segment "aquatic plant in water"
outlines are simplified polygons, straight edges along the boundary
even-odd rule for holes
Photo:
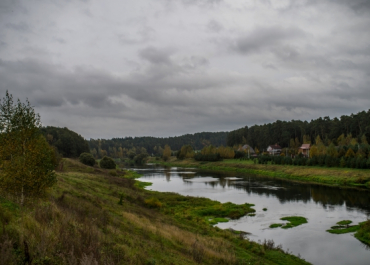
[[[284,217],[279,220],[287,221],[289,222],[285,224],[279,223],[272,224],[271,223],[270,228],[275,228],[280,227],[284,229],[292,228],[298,226],[302,224],[307,223],[307,219],[304,217],[297,216],[293,216],[289,217]]]

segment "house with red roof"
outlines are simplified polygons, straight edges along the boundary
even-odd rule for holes
[[[299,148],[298,153],[303,153],[301,154],[305,156],[306,157],[308,157],[309,156],[310,144],[301,144],[303,145]]]

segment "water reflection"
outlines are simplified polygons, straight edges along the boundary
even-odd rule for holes
[[[192,185],[192,182],[202,182],[206,185],[215,188],[232,188],[238,191],[242,191],[250,195],[256,195],[270,197],[275,197],[283,204],[289,202],[300,202],[307,203],[312,201],[317,204],[330,211],[330,206],[337,205],[346,207],[348,211],[355,209],[361,209],[370,214],[370,192],[367,190],[343,188],[325,186],[321,185],[307,184],[261,177],[262,176],[236,174],[236,173],[211,172],[197,171],[194,169],[187,171],[181,168],[160,168],[156,167],[151,171],[145,168],[145,178],[157,178],[159,174],[164,174],[167,182],[170,182],[172,177],[181,178],[186,185]],[[134,169],[140,172],[144,169]]]
[[[370,192],[367,190],[360,190],[354,189],[333,187],[320,185],[295,183],[281,180],[251,176],[237,176],[243,180],[229,180],[227,177],[218,175],[219,181],[208,182],[207,184],[212,186],[233,187],[237,190],[242,190],[248,194],[255,194],[267,196],[274,196],[282,203],[295,201],[296,202],[300,201],[305,203],[313,201],[318,204],[320,204],[325,208],[331,210],[327,206],[338,205],[345,205],[350,212],[354,208],[360,208],[369,212],[370,212]],[[202,174],[200,173],[197,177]]]
[[[255,204],[256,215],[254,217],[246,216],[236,220],[232,220],[227,223],[221,223],[217,226],[224,229],[230,228],[250,232],[249,239],[254,241],[267,239],[271,239],[289,249],[296,255],[300,253],[305,259],[313,264],[363,265],[368,263],[370,253],[367,248],[350,234],[336,235],[324,232],[340,220],[352,220],[354,224],[365,221],[370,212],[370,190],[349,189],[291,182],[264,177],[244,174],[200,171],[196,169],[172,168],[153,167],[152,169],[134,169],[143,174],[143,180],[153,182],[149,189],[167,192],[177,192],[183,195],[200,196],[223,202],[246,203],[251,203]],[[308,219],[308,223],[293,229],[269,229],[270,224],[280,222],[282,216],[303,216]],[[267,211],[262,210],[266,207]]]

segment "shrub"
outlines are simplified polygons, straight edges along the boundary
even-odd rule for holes
[[[81,153],[80,158],[79,156],[79,161],[84,164],[90,166],[94,166],[95,162],[95,160],[93,156],[91,155],[93,154],[88,153],[84,152],[86,153]]]
[[[277,165],[282,164],[282,159],[285,157],[281,156],[274,156],[273,159],[273,163],[275,164],[279,164]]]
[[[318,161],[318,165],[322,167],[323,166],[325,165],[326,155],[320,155],[317,157]]]
[[[246,157],[248,155],[243,151],[235,151],[235,154],[234,159],[238,159]]]
[[[133,162],[134,160],[134,164],[141,165],[145,164],[146,162],[146,160],[148,156],[148,155],[143,153],[141,154],[140,154],[134,157]]]
[[[111,176],[117,176],[117,174],[116,170],[110,170],[109,173]]]
[[[106,169],[114,169],[116,168],[116,164],[112,158],[105,156],[101,159],[100,163],[100,167]]]
[[[347,166],[351,168],[355,168],[356,166],[356,158],[350,158],[352,159],[348,159]]]
[[[292,158],[290,157],[284,157],[283,162],[284,160],[283,164],[290,165],[292,165]]]
[[[159,208],[163,205],[162,204],[157,198],[153,197],[150,198],[145,200],[145,204],[151,208]]]
[[[258,162],[260,164],[266,164],[273,159],[269,156],[267,155],[263,155],[259,157]]]
[[[219,154],[217,153],[218,154],[213,154],[203,155],[199,153],[197,153],[194,157],[195,160],[198,161],[217,161],[221,160],[221,158]]]

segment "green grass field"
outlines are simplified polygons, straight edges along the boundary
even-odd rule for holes
[[[30,200],[23,208],[0,196],[0,242],[1,264],[56,264],[232,264],[308,264],[308,263],[277,248],[273,248],[246,240],[228,230],[222,230],[211,225],[216,222],[220,222],[254,212],[251,205],[246,204],[240,205],[229,203],[224,204],[204,198],[198,198],[169,193],[163,193],[145,190],[141,188],[149,183],[140,184],[133,178],[137,177],[134,172],[117,170],[115,175],[108,170],[85,166],[75,160],[65,159],[63,172],[57,172],[58,181],[44,200]]]
[[[193,159],[178,160],[172,156],[171,159],[167,162],[152,160],[151,163],[157,163],[168,166],[191,167],[196,167],[201,169],[247,173],[266,176],[275,178],[291,180],[305,182],[339,186],[346,186],[370,188],[370,170],[366,169],[335,168],[283,165],[277,165],[265,164],[267,165],[256,164],[251,160],[226,159],[222,161],[214,162],[198,162]]]

